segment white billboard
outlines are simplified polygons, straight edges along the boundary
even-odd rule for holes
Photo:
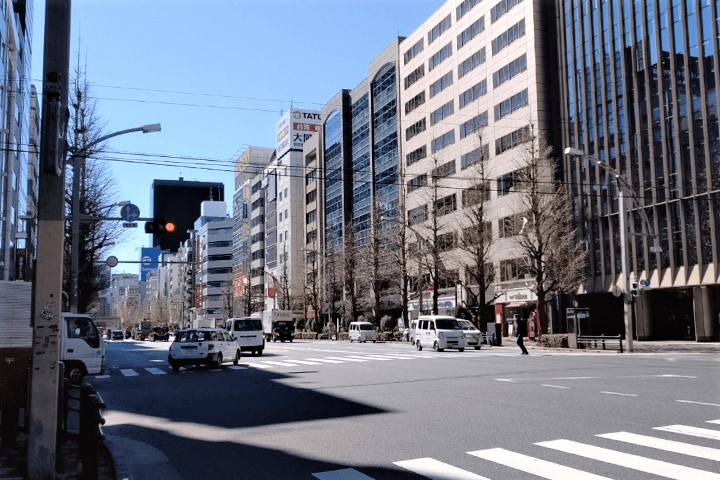
[[[302,150],[304,143],[314,134],[319,131],[322,123],[319,111],[292,109],[283,115],[276,125],[276,151],[277,158],[281,158],[285,153],[292,149],[298,150]]]

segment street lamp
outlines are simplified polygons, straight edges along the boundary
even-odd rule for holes
[[[71,231],[71,277],[70,300],[70,311],[77,314],[78,292],[79,254],[80,196],[79,192],[80,188],[80,164],[91,148],[111,138],[122,135],[135,132],[150,133],[161,131],[161,123],[155,123],[133,128],[117,131],[101,137],[88,143],[78,150],[72,153],[70,160],[73,168],[72,203],[71,214],[72,218]]]
[[[644,222],[645,234],[654,238],[654,244],[650,249],[653,253],[662,251],[657,237],[647,215],[640,205],[632,188],[624,177],[615,169],[596,157],[589,155],[577,148],[567,147],[564,151],[565,155],[575,156],[589,160],[613,176],[617,186],[620,239],[620,249],[622,276],[625,334],[628,352],[633,352],[632,305],[632,297],[630,285],[630,267],[627,246],[627,231],[626,218],[627,212],[625,202],[627,195],[639,210]]]

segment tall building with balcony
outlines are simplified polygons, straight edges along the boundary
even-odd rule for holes
[[[622,331],[622,299],[611,294],[621,283],[620,226],[617,193],[613,176],[586,160],[599,159],[625,178],[630,187],[633,199],[628,218],[633,234],[629,236],[630,279],[642,287],[633,302],[635,335],[639,339],[680,339],[717,340],[720,333],[720,168],[720,144],[718,130],[718,87],[720,83],[720,1],[695,2],[671,1],[666,2],[557,0],[562,95],[562,145],[583,151],[587,158],[567,157],[567,182],[573,186],[579,230],[588,245],[588,292],[581,300],[601,322],[614,322],[616,330]],[[648,217],[651,231],[643,227],[640,212]]]
[[[30,118],[34,107],[37,115],[37,102],[30,101],[34,90],[30,85],[31,73],[33,22],[33,0],[18,1],[0,0],[0,63],[3,73],[0,92],[0,141],[2,145],[0,152],[0,171],[2,180],[0,190],[0,280],[29,280],[35,248],[33,238],[37,192],[35,188],[37,171],[32,166],[31,159],[37,152],[37,136],[31,137],[31,132],[38,133],[38,117]]]
[[[227,317],[227,302],[232,300],[232,253],[233,219],[228,216],[226,203],[221,201],[204,201],[201,205],[201,215],[194,223],[194,232],[196,252],[196,268],[194,272],[196,293],[198,302],[193,311],[192,323],[194,327],[216,326],[222,324]]]

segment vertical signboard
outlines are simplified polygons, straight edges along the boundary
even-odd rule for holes
[[[291,149],[302,151],[303,145],[314,133],[318,132],[322,123],[319,111],[292,109],[283,115],[276,125],[276,155],[278,159]]]
[[[146,281],[150,271],[158,269],[161,252],[161,248],[151,247],[142,247],[141,252],[140,281]]]

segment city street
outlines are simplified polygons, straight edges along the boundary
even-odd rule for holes
[[[720,380],[717,375],[720,359],[716,354],[636,354],[561,352],[533,349],[523,357],[515,345],[476,350],[436,352],[426,349],[420,352],[407,343],[365,343],[306,341],[268,344],[262,357],[244,356],[237,367],[227,363],[223,369],[185,368],[174,374],[166,361],[169,343],[125,341],[107,342],[107,375],[88,378],[107,402],[105,434],[145,443],[161,451],[185,480],[202,478],[359,480],[436,479],[440,480],[523,479],[720,479]],[[147,478],[160,478],[159,472],[146,472]]]

